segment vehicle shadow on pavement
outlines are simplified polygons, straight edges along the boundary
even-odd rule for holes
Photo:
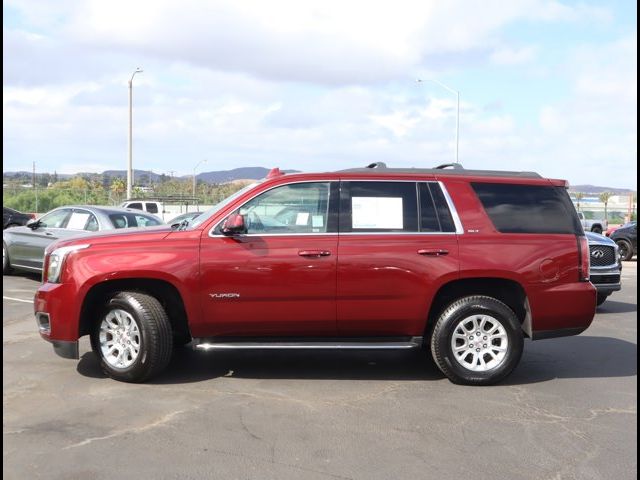
[[[151,384],[178,384],[199,382],[225,376],[230,377],[262,379],[325,379],[348,380],[438,380],[446,377],[437,369],[427,350],[389,352],[374,351],[366,352],[324,351],[323,352],[258,350],[205,352],[193,350],[188,347],[175,349],[171,362],[166,370],[158,377],[150,381]],[[79,373],[85,376],[95,378],[105,378],[94,355],[89,352],[82,356],[77,367]]]
[[[576,336],[525,343],[525,350],[520,364],[513,373],[501,384],[508,385],[518,385],[542,382],[558,378],[599,378],[637,376],[637,344],[616,338],[580,335]]]
[[[622,313],[637,312],[637,304],[633,303],[628,303],[611,300],[607,300],[605,303],[597,307],[597,314],[609,314]]]
[[[257,379],[307,379],[407,381],[424,380],[441,380],[445,378],[435,365],[428,352],[424,350],[393,352],[385,351],[356,352],[336,351],[315,352],[274,350],[202,352],[186,347],[175,351],[171,362],[166,371],[148,383],[162,385],[195,383],[222,377]],[[501,385],[518,385],[542,382],[560,378],[624,377],[637,375],[637,345],[623,340],[605,337],[578,336],[534,342],[526,342],[521,364]],[[94,355],[88,351],[81,358],[76,370],[82,375],[93,378],[105,378]]]

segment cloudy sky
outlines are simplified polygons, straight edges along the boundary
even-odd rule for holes
[[[3,0],[3,171],[30,170],[34,160],[38,171],[66,173],[127,168],[128,80],[137,66],[145,70],[134,78],[134,168],[188,175],[202,159],[198,172],[245,166],[277,167],[313,171],[347,168],[382,160],[393,166],[430,166],[455,160],[456,96],[431,80],[437,80],[461,92],[459,161],[467,168],[535,170],[548,177],[566,178],[572,183],[637,188],[637,13],[634,1],[567,2],[540,0],[299,1],[109,0]]]

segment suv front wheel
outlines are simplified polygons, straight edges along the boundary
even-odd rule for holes
[[[442,372],[454,383],[472,385],[488,385],[496,383],[508,376],[519,363],[523,350],[523,335],[520,323],[516,315],[506,304],[492,297],[478,295],[460,298],[448,306],[437,320],[431,339],[431,352],[436,363]]]
[[[143,382],[160,373],[169,363],[172,352],[172,334],[170,321],[164,309],[156,298],[141,292],[120,292],[113,296],[104,307],[91,332],[91,346],[100,361],[103,371],[109,376],[117,380],[128,382]]]

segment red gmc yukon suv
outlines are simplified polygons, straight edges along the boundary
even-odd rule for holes
[[[316,349],[388,349],[429,348],[438,367],[452,382],[475,385],[493,384],[508,376],[520,361],[525,336],[533,340],[578,334],[588,328],[595,314],[596,290],[589,281],[589,247],[563,181],[546,179],[534,173],[465,170],[460,168],[392,169],[381,163],[364,168],[325,173],[283,175],[275,168],[267,178],[240,191],[192,221],[172,230],[168,227],[82,237],[53,244],[46,251],[42,284],[33,300],[40,334],[65,358],[78,358],[78,339],[87,334],[106,374],[119,381],[142,382],[160,373],[169,363],[174,345],[190,343],[201,349],[305,348]]]

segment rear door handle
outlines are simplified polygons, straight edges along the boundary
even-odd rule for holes
[[[302,250],[298,252],[299,257],[300,256],[307,257],[317,257],[315,258],[321,257],[330,256],[331,252],[330,251],[322,250]]]
[[[420,249],[416,252],[420,255],[427,256],[445,256],[449,254],[449,251],[445,249]]]

